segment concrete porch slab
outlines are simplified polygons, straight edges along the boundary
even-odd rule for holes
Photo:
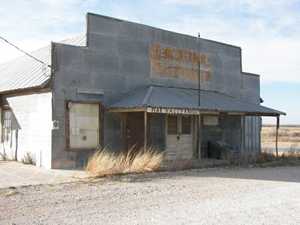
[[[161,166],[161,170],[177,170],[203,168],[226,166],[230,165],[230,162],[226,160],[208,159],[203,159],[199,160],[195,159],[192,159],[188,160],[164,160]]]
[[[26,165],[18,162],[10,161],[0,161],[0,188],[16,187],[21,186],[33,185],[46,184],[55,184],[69,182],[77,181],[82,178],[86,178],[89,176],[82,170],[49,170],[31,165]]]

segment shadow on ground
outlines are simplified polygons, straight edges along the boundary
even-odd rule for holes
[[[300,182],[300,166],[279,167],[259,168],[243,168],[239,167],[227,168],[219,168],[199,169],[195,169],[180,171],[174,171],[154,172],[142,174],[132,174],[116,176],[108,177],[108,179],[112,181],[127,182],[150,182],[153,180],[176,179],[180,179],[186,177],[194,177],[195,179],[208,178],[223,178],[251,180],[278,181],[285,182]]]

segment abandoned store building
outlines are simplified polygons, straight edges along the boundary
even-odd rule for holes
[[[235,46],[197,37],[181,34],[109,17],[87,13],[86,34],[53,44],[32,53],[36,60],[26,55],[11,61],[0,66],[1,124],[1,142],[0,153],[8,158],[20,160],[29,155],[33,158],[37,166],[48,168],[73,168],[82,166],[97,147],[106,147],[112,151],[125,151],[131,148],[140,149],[151,147],[159,151],[163,151],[166,161],[220,158],[214,149],[223,144],[231,151],[246,155],[260,153],[261,116],[271,116],[278,117],[284,113],[260,105],[260,79],[258,75],[242,72],[241,48]]]

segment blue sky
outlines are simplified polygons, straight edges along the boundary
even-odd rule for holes
[[[58,41],[85,32],[85,12],[91,12],[124,19],[196,36],[199,31],[202,37],[241,46],[243,57],[243,71],[261,74],[261,96],[265,100],[264,104],[287,112],[288,116],[282,118],[282,123],[300,124],[300,107],[298,103],[300,98],[300,59],[299,55],[300,49],[300,0],[245,0],[241,1],[235,0],[163,0],[159,1],[141,0],[118,0],[38,0],[27,0],[21,1],[12,0],[1,2],[0,11],[1,18],[0,25],[0,34],[28,51],[34,50],[47,44],[51,41]],[[21,54],[0,41],[0,64]],[[268,124],[276,120],[267,118],[263,121]]]

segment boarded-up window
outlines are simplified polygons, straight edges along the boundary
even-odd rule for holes
[[[191,134],[191,117],[189,116],[182,116],[182,121],[181,119],[182,123],[182,134]]]
[[[69,148],[96,148],[99,144],[99,106],[100,105],[96,104],[69,103]]]
[[[177,134],[178,125],[177,120],[177,116],[168,116],[168,134]]]

